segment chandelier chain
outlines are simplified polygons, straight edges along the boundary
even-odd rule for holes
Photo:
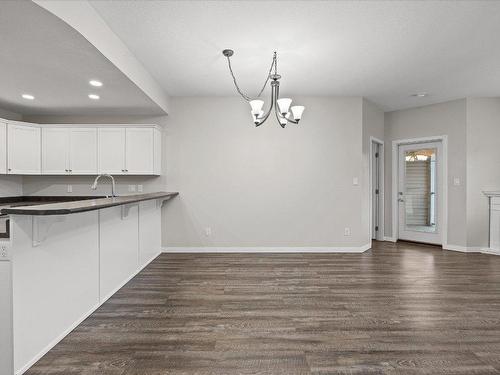
[[[238,93],[248,102],[260,97],[265,89],[267,84],[269,81],[273,68],[274,67],[275,74],[277,74],[277,63],[276,52],[274,52],[273,59],[266,79],[261,89],[258,94],[255,98],[253,98],[244,93],[240,88],[238,84],[232,68],[231,62],[229,56],[226,56],[228,63],[228,65],[233,81]]]

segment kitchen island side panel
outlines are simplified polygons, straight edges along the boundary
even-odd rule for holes
[[[38,217],[15,215],[11,216],[12,222],[12,265],[14,356],[14,367],[16,372],[22,372],[36,361],[99,304],[99,247],[98,210],[71,215]]]

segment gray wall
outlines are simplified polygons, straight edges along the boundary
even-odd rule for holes
[[[500,190],[500,149],[499,145],[500,135],[500,98],[467,98],[467,225],[467,246],[472,247],[488,247],[488,206],[487,199],[482,192],[486,190]]]
[[[392,140],[444,135],[448,135],[448,244],[467,247],[466,204],[466,100],[462,99],[449,102],[422,107],[385,113],[385,138],[386,142],[385,175],[385,236],[392,237],[392,226]],[[452,180],[457,176],[460,180],[460,185],[455,187]]]
[[[367,244],[368,234],[362,220],[363,169],[362,160],[362,98],[300,97],[295,100],[306,106],[303,120],[298,126],[292,124],[283,130],[272,117],[258,129],[253,126],[248,105],[239,98],[173,98],[167,125],[167,158],[169,162],[167,177],[170,189],[181,191],[181,197],[172,201],[166,213],[166,245],[173,247],[199,247],[204,246],[247,247],[360,246]],[[351,236],[344,236],[344,227],[351,227]],[[361,184],[353,187],[353,177],[359,178]],[[211,235],[206,235],[206,228],[211,228]]]

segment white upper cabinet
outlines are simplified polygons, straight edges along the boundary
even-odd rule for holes
[[[126,148],[125,146],[126,154],[126,173],[131,174],[154,174],[154,128],[126,128]]]
[[[125,161],[125,128],[113,128],[98,128],[98,153],[99,173],[120,174],[126,174]]]
[[[0,174],[6,174],[7,172],[7,124],[4,122],[0,122]]]
[[[107,173],[117,175],[161,175],[161,131],[154,125],[131,126],[127,124],[121,125],[74,125],[70,124],[42,125],[0,119],[0,174],[18,174],[69,175],[94,175],[100,173]]]
[[[42,174],[58,175],[63,174],[69,174],[69,161],[68,163],[70,145],[69,140],[69,131],[65,128],[42,128]]]
[[[90,174],[97,174],[97,128],[74,128],[50,127],[48,128],[42,128],[42,174],[58,175],[61,174],[77,174],[81,175]]]
[[[41,173],[41,130],[39,126],[32,124],[17,122],[9,122],[7,126],[8,169],[8,174],[21,174],[25,175]]]
[[[98,141],[96,128],[75,128],[69,130],[70,149],[69,158],[69,169],[71,174],[87,175],[89,174],[94,175],[98,173],[98,152],[97,147]]]

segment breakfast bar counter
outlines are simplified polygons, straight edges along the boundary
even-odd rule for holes
[[[165,202],[179,194],[175,192],[156,192],[154,193],[105,198],[97,197],[46,197],[18,197],[0,202],[0,214],[9,220],[10,232],[8,238],[0,238],[0,334],[0,375],[21,374],[148,264],[162,251],[162,206],[167,209]]]

